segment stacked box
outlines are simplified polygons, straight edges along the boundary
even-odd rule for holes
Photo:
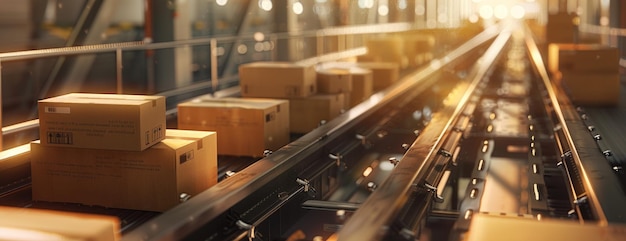
[[[100,94],[72,93],[66,95],[40,100],[38,104],[39,120],[39,132],[42,145],[49,146],[119,150],[142,151],[164,139],[165,128],[165,98],[161,96],[129,95]]]
[[[254,63],[243,64],[239,66],[239,71],[241,94],[242,97],[281,98],[298,98],[310,96],[317,92],[316,77],[315,66],[284,62],[252,62]]]
[[[319,94],[317,95],[305,98],[298,98],[290,99],[290,131],[294,133],[307,133],[318,127],[322,122],[331,120],[338,116],[342,113],[344,105],[344,94]]]
[[[349,70],[345,69],[337,68],[329,68],[327,69],[322,69],[317,71],[317,77],[318,93],[325,94],[336,94],[343,93],[346,101],[344,101],[344,108],[347,109],[349,108],[349,101],[351,93],[353,89],[353,83],[352,76]]]
[[[182,129],[205,130],[217,131],[218,135],[218,155],[250,156],[256,157],[262,156],[265,150],[276,150],[289,143],[290,109],[289,101],[278,99],[244,98],[229,98],[207,99],[198,99],[178,105],[178,128]]]
[[[163,141],[143,151],[112,150],[48,146],[36,141],[31,143],[32,192],[33,200],[44,201],[76,203],[114,208],[134,209],[152,211],[165,211],[184,201],[186,197],[192,197],[217,183],[217,140],[215,132],[209,132],[182,130],[167,130]]]
[[[373,93],[373,75],[371,70],[363,68],[355,67],[347,68],[351,76],[352,84],[352,90],[349,96],[345,98],[345,103],[346,101],[349,109],[355,106],[369,98]]]
[[[619,103],[620,87],[619,64],[619,49],[595,44],[550,44],[549,49],[549,59],[548,68],[556,79],[561,80],[561,84],[568,94],[574,103],[581,105],[616,105]]]
[[[364,68],[372,71],[373,81],[373,88],[374,92],[376,92],[385,89],[390,86],[397,82],[399,78],[399,67],[396,63],[382,62],[363,62],[359,63],[356,63],[356,67]]]
[[[577,32],[577,25],[575,25],[577,17],[565,12],[561,12],[554,14],[548,14],[548,21],[546,25],[546,31],[545,31],[547,43],[573,43],[575,40]]]
[[[57,211],[42,210],[27,208],[4,207],[0,206],[0,230],[0,240],[64,240],[87,241],[111,241],[120,240],[120,222],[117,217],[91,214],[81,214]]]
[[[399,67],[404,68],[408,66],[408,59],[404,51],[404,43],[403,38],[399,36],[385,36],[369,39],[366,41],[366,45],[367,51],[366,58],[371,60],[375,62],[389,62],[396,63]]]
[[[408,65],[412,67],[416,67],[422,65],[428,61],[432,60],[432,52],[435,42],[435,36],[428,34],[406,34],[403,37],[404,49],[404,53],[407,57],[408,61]]]

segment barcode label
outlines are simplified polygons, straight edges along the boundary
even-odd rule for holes
[[[73,136],[71,132],[48,132],[47,135],[47,143],[52,144],[58,144],[69,145],[73,144]]]
[[[180,155],[179,158],[179,163],[182,164],[185,162],[186,162],[193,159],[194,157],[194,153],[192,149],[191,151],[189,151]]]
[[[70,107],[45,107],[45,113],[52,113],[69,114],[70,112]]]

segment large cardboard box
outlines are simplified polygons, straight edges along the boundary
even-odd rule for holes
[[[329,68],[327,69],[322,69],[317,71],[317,79],[318,93],[331,94],[344,93],[348,93],[352,91],[352,76],[349,70],[345,69],[337,68]]]
[[[42,201],[77,203],[114,208],[132,209],[152,211],[165,211],[180,203],[180,194],[186,194],[192,197],[217,183],[217,140],[215,132],[210,132],[168,129],[164,140],[142,152],[136,151],[106,150],[49,146],[42,145],[37,141],[31,143],[32,193],[33,200]]]
[[[38,101],[39,121],[39,132],[42,145],[51,146],[102,149],[142,151],[164,139],[166,125],[165,114],[165,98],[161,96],[102,94],[73,93]]]
[[[84,241],[111,241],[120,240],[120,222],[117,217],[101,215],[76,213],[25,208],[6,207],[0,206],[0,240],[30,240],[34,241],[45,240],[61,240]]]
[[[306,97],[317,93],[315,65],[307,65],[285,62],[252,62],[254,63],[243,64],[239,66],[239,71],[241,94],[244,97],[282,98]]]
[[[566,92],[568,93],[573,102],[579,105],[590,106],[614,106],[619,104],[620,88],[620,78],[619,74],[588,73],[570,72],[562,72],[556,77],[562,79],[561,83]]]
[[[319,94],[305,98],[290,99],[290,130],[294,133],[307,133],[318,127],[322,121],[330,121],[341,114],[343,112],[344,102],[344,94]]]
[[[618,48],[610,47],[597,44],[549,44],[549,54],[548,68],[552,73],[559,72],[576,72],[599,73],[610,74],[619,73],[619,64],[620,54]]]
[[[548,14],[548,21],[545,27],[545,31],[546,41],[549,43],[573,43],[576,37],[577,32],[577,25],[574,24],[578,21],[576,16],[570,14],[565,12],[561,12],[554,14]]]
[[[218,154],[223,155],[248,156],[261,157],[265,150],[276,150],[289,143],[289,130],[290,122],[289,118],[290,106],[289,100],[275,99],[249,98],[228,98],[208,99],[198,99],[178,105],[178,129],[209,130],[218,132]]]

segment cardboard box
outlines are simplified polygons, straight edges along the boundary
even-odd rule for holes
[[[552,73],[559,72],[576,72],[599,73],[610,74],[619,73],[619,64],[620,54],[618,48],[610,47],[597,44],[549,44],[549,55],[548,68]]]
[[[39,117],[39,132],[42,145],[51,146],[119,150],[141,151],[163,140],[166,126],[165,117],[165,98],[161,96],[98,94],[73,93],[39,101],[38,107]]]
[[[553,14],[548,14],[548,20],[545,26],[545,31],[546,41],[549,43],[573,43],[575,38],[578,31],[576,31],[577,25],[575,25],[576,21],[576,16],[563,12]]]
[[[382,62],[361,62],[356,64],[356,68],[357,67],[368,69],[372,71],[373,79],[373,84],[374,92],[380,91],[392,85],[398,81],[399,77],[399,67],[396,63]]]
[[[318,127],[322,121],[330,121],[341,114],[343,112],[344,102],[344,94],[319,94],[310,97],[304,98],[290,99],[290,131],[293,133],[307,133]]]
[[[374,61],[379,62],[390,62],[398,64],[399,67],[404,68],[408,66],[408,59],[404,50],[404,42],[402,37],[396,36],[383,36],[370,39],[366,41],[365,45],[367,49],[367,55],[373,58]]]
[[[30,144],[26,144],[16,147],[0,152],[0,186],[2,186],[16,182],[29,177],[31,172],[30,167]]]
[[[575,104],[587,106],[614,106],[619,104],[620,88],[620,78],[619,74],[583,73],[562,72],[560,76],[563,87]]]
[[[42,201],[77,203],[107,207],[153,211],[165,211],[181,203],[180,195],[184,193],[193,196],[207,189],[217,183],[217,140],[215,132],[209,132],[167,129],[165,140],[141,152],[135,151],[107,150],[45,146],[36,141],[31,143],[32,193],[33,200]]]
[[[76,213],[25,208],[6,207],[0,206],[0,240],[65,240],[88,241],[111,241],[120,240],[120,222],[117,217],[101,215]]]
[[[331,94],[344,93],[348,93],[352,91],[352,77],[349,70],[345,69],[335,68],[328,68],[328,69],[317,70],[317,79],[318,93]]]
[[[373,75],[371,70],[356,67],[346,69],[351,73],[352,79],[352,90],[349,95],[350,96],[345,96],[345,102],[347,102],[348,108],[352,108],[370,97],[373,93]]]
[[[315,66],[284,62],[252,62],[254,63],[243,64],[239,66],[239,71],[241,94],[244,97],[284,98],[306,97],[315,94],[317,91]]]
[[[263,155],[264,150],[276,150],[289,143],[289,128],[290,124],[289,120],[290,104],[288,100],[252,98],[228,98],[210,99],[198,99],[178,105],[178,129],[209,130],[218,132],[218,155],[251,156],[258,157]]]

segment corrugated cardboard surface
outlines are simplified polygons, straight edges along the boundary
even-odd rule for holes
[[[222,98],[218,99],[204,99],[178,104],[178,128],[184,129],[217,131],[218,135],[218,155],[250,156],[258,157],[263,155],[264,150],[276,150],[289,143],[289,130],[290,122],[289,118],[290,106],[289,100],[253,98]]]
[[[167,130],[165,140],[143,151],[127,151],[45,146],[35,142],[31,143],[32,186],[33,200],[59,202],[78,203],[108,207],[154,211],[164,211],[178,204],[180,194],[185,193],[193,196],[217,183],[217,164],[216,133],[178,130]]]
[[[548,69],[552,72],[579,72],[594,73],[613,74],[619,73],[619,49],[596,44],[549,44],[549,54]]]
[[[333,68],[328,69],[317,70],[317,79],[318,93],[332,94],[343,93],[349,93],[353,90],[352,81],[352,76],[349,70],[345,69]]]
[[[340,115],[344,106],[344,94],[319,94],[314,96],[305,98],[290,99],[290,130],[294,133],[307,133],[318,127],[321,121],[329,121]]]
[[[40,124],[39,131],[42,145],[68,147],[142,151],[164,139],[165,128],[165,97],[159,96],[101,94],[90,94],[74,93],[39,101],[38,107]]]
[[[106,241],[120,240],[120,223],[118,217],[99,215],[74,213],[55,211],[41,210],[29,208],[20,208],[4,207],[0,206],[0,240],[63,240]]]
[[[348,69],[352,77],[352,90],[349,96],[347,96],[346,101],[349,108],[353,107],[367,99],[373,94],[373,75],[371,70],[363,68],[354,67]]]
[[[398,81],[399,77],[399,67],[396,63],[382,62],[361,62],[356,64],[357,67],[369,69],[372,71],[373,77],[373,85],[374,91],[379,91],[384,89],[390,86]]]
[[[315,94],[317,91],[315,65],[301,65],[293,63],[283,62],[252,62],[254,63],[243,64],[239,66],[239,75],[240,79],[241,95],[245,97],[280,98],[306,97]]]
[[[569,95],[573,102],[579,105],[594,106],[614,106],[619,104],[620,90],[620,76],[616,73],[611,74],[595,73],[562,72],[560,77],[562,78],[562,86]]]

